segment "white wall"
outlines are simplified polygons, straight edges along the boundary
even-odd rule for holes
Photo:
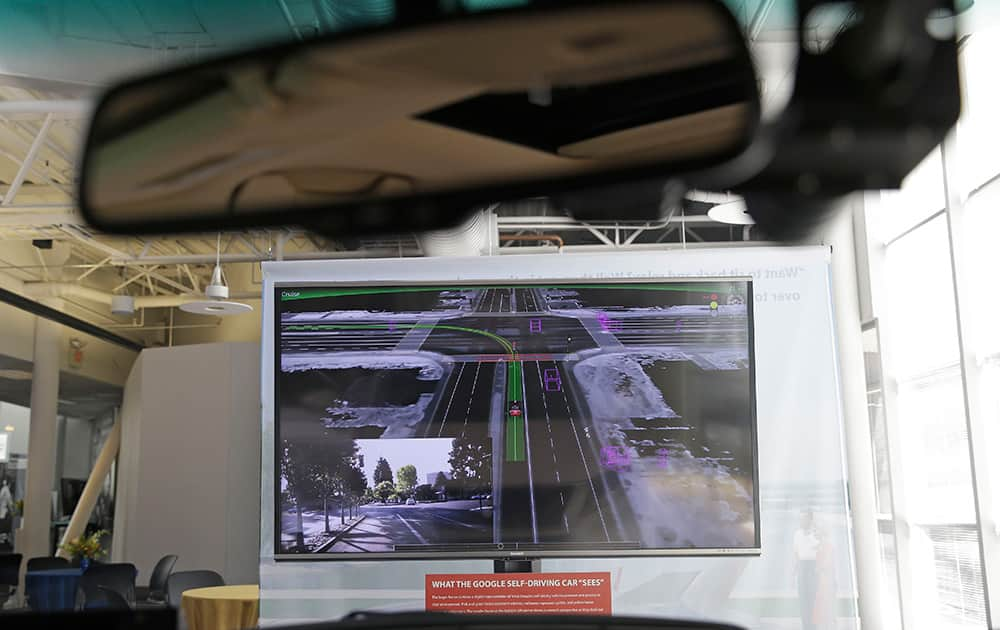
[[[175,570],[210,569],[220,572],[229,583],[257,583],[260,512],[259,508],[260,396],[259,346],[255,344],[209,344],[145,350],[141,353],[125,385],[122,413],[123,430],[119,464],[119,483],[112,557],[117,561],[134,562],[140,570],[140,581],[146,581],[155,562],[164,554],[172,553],[180,556]]]
[[[63,453],[61,474],[63,478],[78,479],[87,479],[91,469],[90,453],[91,447],[92,421],[74,418],[64,418],[65,425],[62,449]]]

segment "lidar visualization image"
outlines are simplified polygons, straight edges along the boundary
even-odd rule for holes
[[[737,551],[760,547],[756,506],[755,418],[753,385],[752,296],[749,280],[426,286],[279,287],[276,291],[276,500],[277,554],[359,554],[422,557],[444,554],[486,556],[511,553],[585,555],[658,553],[674,550]]]

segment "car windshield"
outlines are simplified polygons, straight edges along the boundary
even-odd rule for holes
[[[996,325],[1000,174],[999,9],[987,0],[964,0],[925,17],[929,32],[958,38],[963,112],[955,128],[896,189],[849,195],[831,220],[794,244],[771,241],[731,190],[668,190],[642,182],[589,191],[578,215],[559,197],[539,196],[478,206],[454,229],[361,236],[287,226],[166,235],[101,233],[80,216],[78,197],[81,148],[97,97],[120,80],[253,48],[391,24],[402,4],[391,0],[266,0],[0,2],[0,613],[51,614],[105,609],[178,611],[191,630],[220,615],[231,628],[336,620],[361,611],[553,612],[628,615],[727,623],[752,630],[1000,628],[1000,338]],[[620,81],[534,120],[515,104],[537,95],[469,99],[420,119],[542,149],[570,142],[591,118],[615,111],[610,129],[633,127],[633,91]],[[793,93],[800,44],[795,3],[785,0],[724,0],[750,46],[765,123],[780,119]],[[821,53],[861,16],[853,2],[824,3],[804,21],[806,54]],[[529,0],[440,0],[444,10],[471,13],[528,5]],[[309,119],[298,129],[305,143],[324,121]],[[213,88],[191,80],[183,89],[202,96]],[[715,67],[684,81],[715,81]]]

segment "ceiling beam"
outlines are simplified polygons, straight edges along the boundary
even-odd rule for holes
[[[88,117],[94,104],[87,100],[30,100],[12,101],[0,101],[0,115],[13,120],[32,120],[50,116],[55,119],[72,119]]]
[[[52,114],[47,114],[42,125],[31,144],[29,149],[19,169],[6,194],[0,202],[0,206],[9,206],[13,203],[18,191],[25,180],[42,146],[52,124],[53,120]]]

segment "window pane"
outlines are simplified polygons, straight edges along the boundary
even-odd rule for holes
[[[938,627],[984,628],[986,624],[982,569],[980,561],[978,531],[974,525],[924,526],[920,532],[929,539],[935,570],[936,612]]]
[[[1000,311],[1000,292],[996,288],[1000,266],[1000,250],[997,246],[996,237],[1000,230],[1000,213],[997,208],[1000,203],[1000,181],[987,187],[969,199],[963,210],[963,246],[959,254],[963,256],[963,273],[967,274],[967,287],[973,293],[964,300],[968,305],[963,314],[969,325],[968,335],[978,363],[982,364],[992,356],[1000,354],[1000,326],[996,325],[997,315]]]
[[[946,217],[941,215],[893,242],[886,250],[886,314],[881,331],[886,340],[891,362],[885,372],[896,384],[893,408],[899,429],[899,444],[892,444],[894,463],[898,457],[902,477],[899,481],[904,495],[910,588],[903,606],[913,612],[914,625],[921,630],[943,628],[983,628],[985,616],[981,560],[979,555],[964,398],[960,374],[957,323]]]
[[[875,476],[877,512],[881,515],[891,515],[892,508],[887,429],[885,420],[884,397],[878,343],[878,332],[876,327],[863,331],[863,336],[868,406]]]
[[[960,184],[969,192],[1000,172],[1000,151],[997,151],[996,141],[1000,136],[1000,117],[996,116],[1000,108],[1000,82],[996,81],[997,61],[1000,57],[1000,29],[995,26],[983,28],[971,35],[963,47],[960,59],[964,90],[962,115],[957,128],[958,158]]]
[[[887,630],[898,630],[901,626],[901,619],[899,605],[899,596],[897,570],[896,566],[897,558],[893,521],[879,519],[878,523],[881,558],[882,562],[881,581],[882,591],[881,595],[883,627]]]
[[[957,329],[946,219],[940,216],[887,247],[886,266],[887,306],[888,316],[883,332],[891,348],[892,374],[898,380],[904,380],[959,362]]]
[[[898,396],[899,419],[901,432],[904,480],[908,510],[911,518],[925,524],[975,523],[975,509],[972,492],[971,474],[960,373],[955,367],[929,378],[900,384]]]
[[[963,210],[963,246],[960,253],[963,257],[963,270],[967,278],[966,288],[971,294],[965,299],[964,319],[968,324],[966,333],[979,379],[979,403],[975,408],[987,439],[981,450],[986,453],[1000,453],[1000,328],[997,324],[997,315],[1000,311],[1000,291],[996,290],[997,276],[1000,271],[1000,250],[994,241],[1000,227],[1000,182],[995,182],[982,189],[968,200]],[[994,510],[1000,509],[1000,457],[986,457],[984,463],[987,472],[986,479],[980,479],[980,487],[984,493],[990,493]]]
[[[884,243],[889,241],[903,233],[931,215],[944,209],[945,203],[943,168],[940,151],[935,149],[905,178],[900,190],[887,190],[880,193],[881,203],[878,211],[871,219],[873,235]]]
[[[980,378],[979,391],[981,398],[977,410],[982,416],[979,420],[985,429],[987,441],[986,452],[1000,453],[1000,328],[997,324],[997,315],[1000,311],[1000,291],[996,290],[997,276],[1000,271],[1000,249],[996,244],[996,235],[1000,229],[1000,213],[996,210],[1000,202],[1000,182],[995,182],[970,197],[963,210],[962,270],[968,277],[966,287],[972,293],[965,300],[964,320],[968,322],[967,337]],[[981,486],[992,490],[993,505],[1000,506],[1000,457],[991,457],[986,462],[989,479]]]
[[[1000,359],[994,358],[981,368],[981,394],[983,398],[979,411],[984,415],[982,419],[984,423],[988,453],[1000,453]],[[987,460],[987,468],[989,475],[988,485],[992,494],[992,504],[995,510],[1000,508],[1000,457],[993,457]]]
[[[911,602],[905,604],[913,609],[918,628],[928,630],[942,628],[984,628],[985,615],[981,560],[972,491],[969,454],[964,415],[964,404],[958,367],[954,367],[932,377],[900,385],[898,400],[904,476],[903,483],[910,515],[910,560],[912,576]]]

